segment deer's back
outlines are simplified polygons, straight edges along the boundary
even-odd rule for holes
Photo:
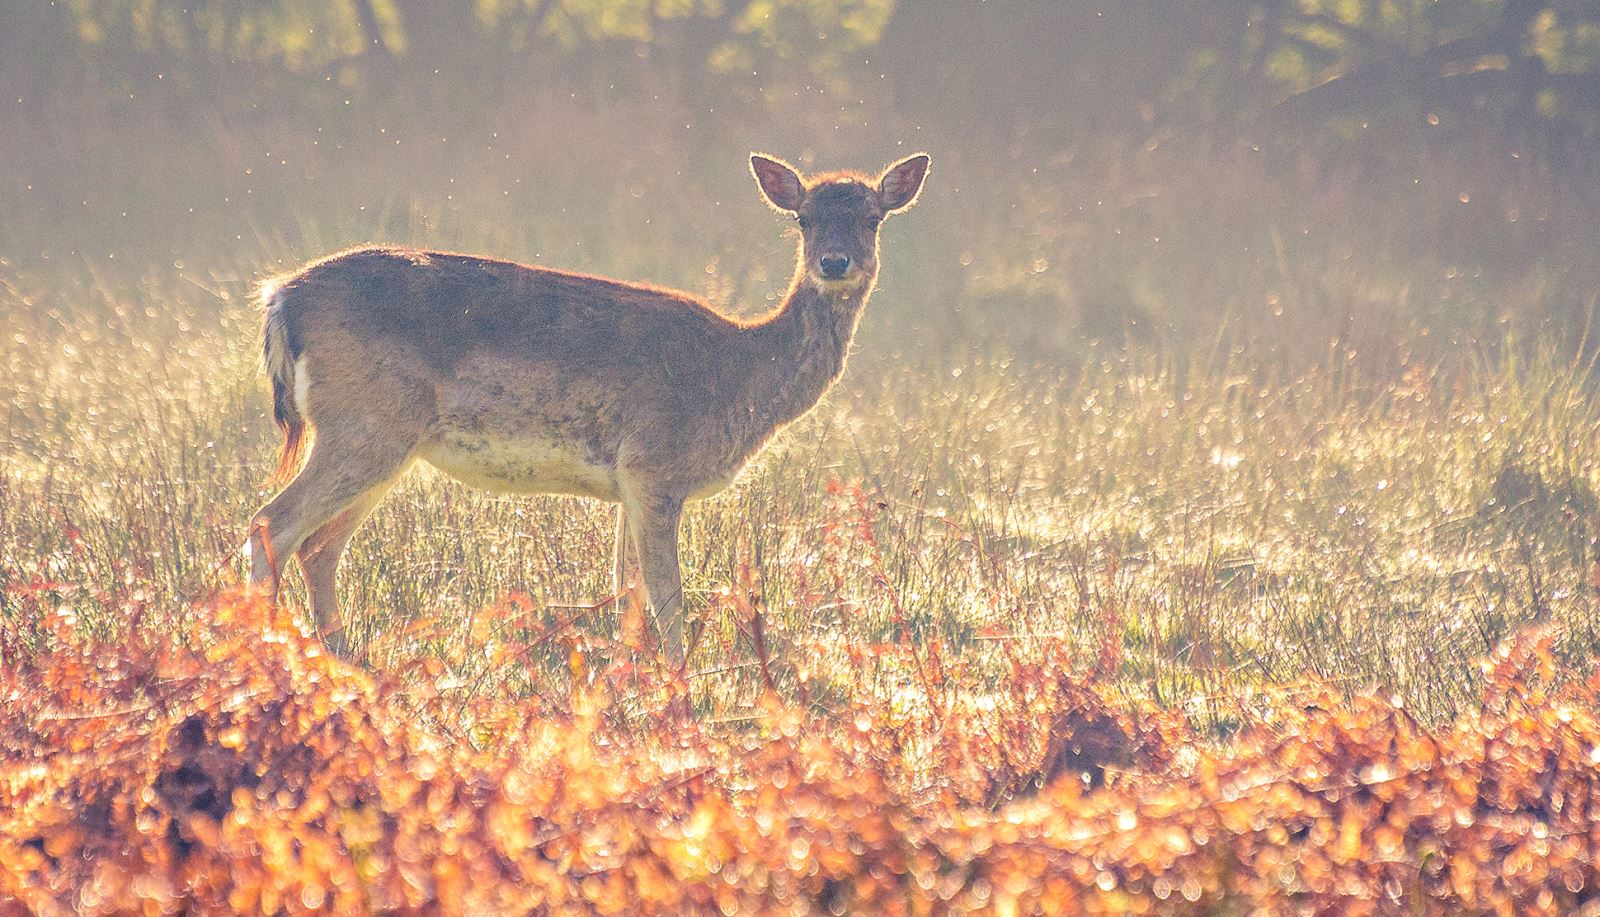
[[[367,340],[406,345],[433,371],[447,376],[467,355],[487,353],[522,359],[553,359],[593,367],[687,344],[696,350],[715,349],[738,328],[689,295],[649,286],[459,254],[392,248],[364,248],[337,255],[309,266],[281,283],[279,291],[296,345],[315,324],[330,321]]]

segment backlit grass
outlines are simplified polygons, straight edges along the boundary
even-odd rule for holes
[[[1293,374],[1252,365],[1237,355],[1196,362],[1098,348],[1076,367],[978,355],[911,365],[874,350],[869,337],[843,382],[817,410],[787,431],[728,492],[694,507],[685,521],[688,610],[700,629],[689,672],[694,705],[708,719],[738,721],[769,680],[780,695],[827,713],[857,678],[912,706],[928,703],[927,665],[959,667],[963,694],[993,691],[1014,653],[1061,645],[1118,685],[1226,733],[1255,689],[1308,675],[1395,692],[1425,718],[1444,717],[1475,701],[1475,659],[1528,621],[1560,625],[1560,648],[1578,660],[1597,638],[1594,520],[1596,406],[1585,367],[1553,344],[1508,342],[1379,377],[1338,359]],[[68,611],[93,631],[115,636],[135,607],[165,615],[243,575],[237,552],[276,445],[257,364],[258,315],[225,285],[116,292],[88,282],[43,292],[5,290],[4,419],[0,429],[0,613],[25,630],[43,614]],[[423,468],[406,478],[357,536],[340,575],[355,646],[381,670],[434,656],[456,671],[463,694],[526,693],[556,705],[624,653],[608,598],[613,508],[575,499],[486,495]],[[512,664],[485,647],[502,640],[535,640]]]

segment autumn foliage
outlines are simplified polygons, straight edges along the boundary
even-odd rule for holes
[[[750,720],[732,727],[673,717],[667,700],[641,724],[618,719],[604,694],[576,692],[567,712],[504,695],[463,734],[446,723],[428,672],[378,677],[328,657],[285,615],[236,596],[194,607],[182,635],[134,625],[114,639],[91,636],[60,615],[31,646],[0,626],[0,705],[0,912],[163,913],[183,910],[372,912],[1073,913],[1576,913],[1600,898],[1600,730],[1596,680],[1557,687],[1547,633],[1529,632],[1484,663],[1482,708],[1444,727],[1424,729],[1398,703],[1309,684],[1272,692],[1228,741],[1198,739],[1174,714],[1121,699],[1052,655],[1017,660],[1003,696],[987,697],[945,683],[917,714],[855,702],[829,714],[767,698]]]

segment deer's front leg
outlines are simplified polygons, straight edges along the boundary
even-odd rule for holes
[[[664,652],[673,666],[681,665],[684,659],[683,610],[682,582],[678,546],[678,531],[683,502],[680,498],[642,497],[624,501],[628,530],[633,534],[651,610]]]
[[[631,544],[632,537],[628,524],[626,508],[619,504],[618,508],[615,535],[615,549],[613,575],[614,594],[618,597],[619,604],[632,583],[631,575],[637,572],[636,555]]]
[[[640,598],[643,587],[639,557],[632,528],[628,522],[628,514],[625,506],[619,505],[617,515],[613,577],[614,609],[617,615],[620,636],[631,646],[643,629],[643,605]]]

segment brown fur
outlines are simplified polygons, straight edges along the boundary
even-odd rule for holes
[[[301,465],[305,446],[304,434],[306,429],[303,421],[297,419],[289,421],[279,421],[277,424],[284,436],[274,468],[266,483],[270,486],[282,485],[288,482]]]
[[[803,236],[797,274],[781,307],[759,321],[738,322],[683,292],[468,255],[385,247],[345,251],[269,283],[266,360],[285,441],[279,467],[292,467],[306,422],[317,434],[304,469],[257,517],[280,554],[296,553],[310,585],[314,613],[325,630],[334,620],[333,576],[346,541],[389,486],[413,461],[423,459],[463,479],[499,491],[568,493],[620,502],[617,583],[639,566],[669,653],[681,660],[681,586],[676,531],[684,502],[724,487],[777,430],[810,408],[842,371],[851,336],[877,273],[877,225],[887,213],[910,205],[926,171],[926,156],[905,160],[876,181],[838,172],[805,182],[778,161],[758,156],[757,177],[773,204],[797,215]],[[265,546],[253,543],[254,581],[267,582]],[[823,276],[847,260],[848,274]]]
[[[299,466],[303,451],[306,426],[294,403],[293,382],[293,367],[283,361],[290,358],[292,348],[282,311],[274,307],[276,287],[269,282],[261,287],[260,298],[269,310],[264,332],[263,364],[272,386],[274,419],[284,437],[275,469],[268,480],[269,486],[286,483]]]

